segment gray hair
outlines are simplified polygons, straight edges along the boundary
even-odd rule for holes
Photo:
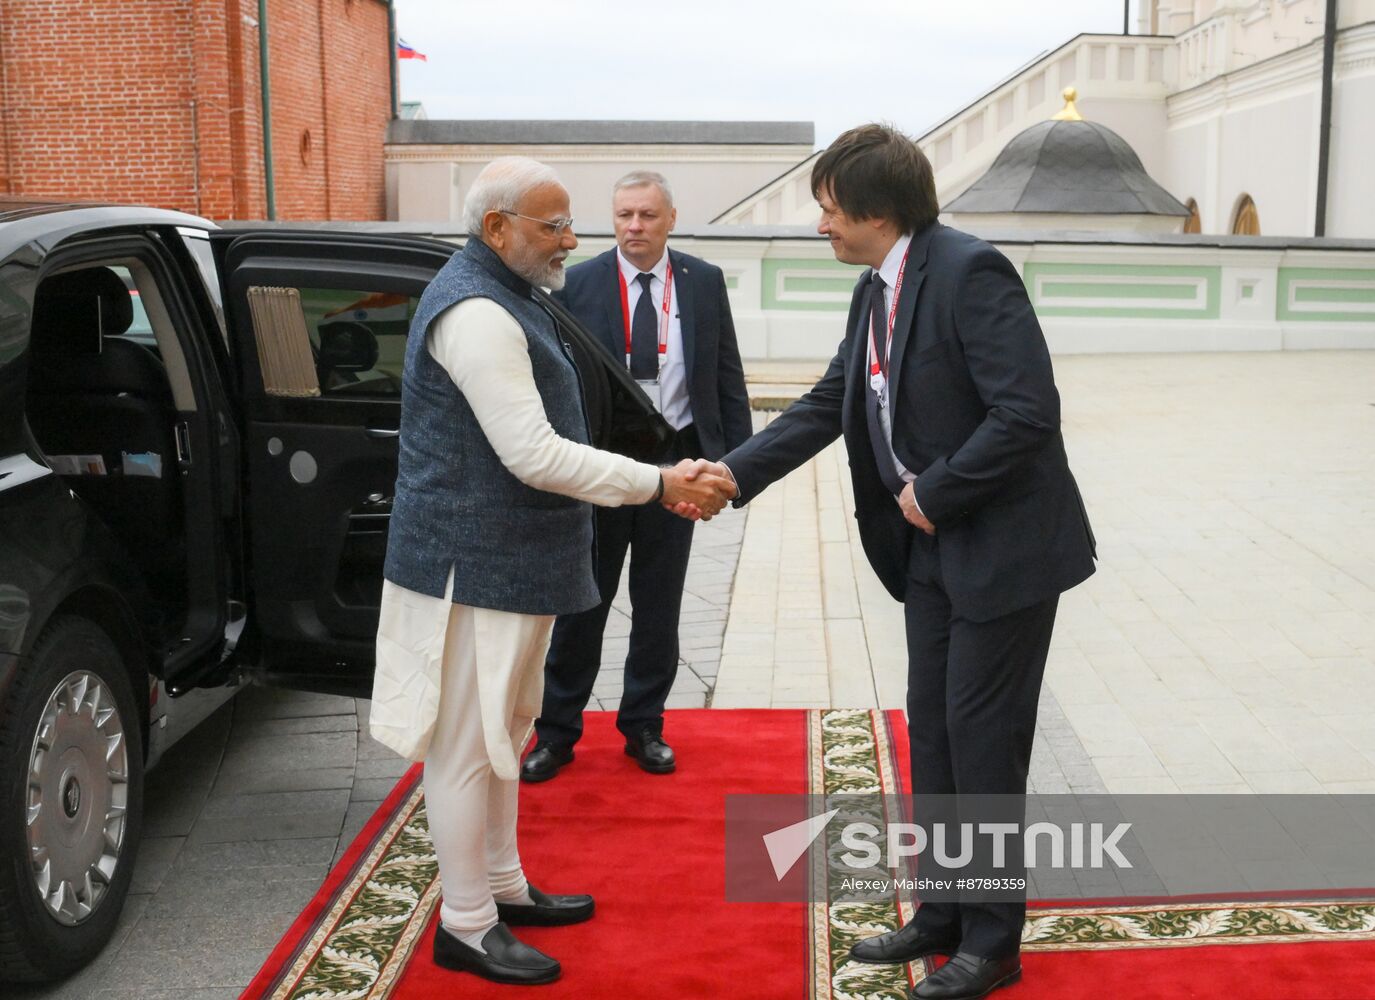
[[[670,209],[673,205],[673,194],[667,179],[659,172],[647,170],[637,170],[629,173],[619,179],[613,186],[613,195],[624,189],[649,185],[657,186],[663,193]]]
[[[547,165],[526,157],[508,156],[494,159],[483,168],[467,192],[463,206],[462,221],[467,233],[477,236],[481,236],[485,214],[492,211],[514,212],[522,197],[533,189],[547,185],[561,183],[556,172]]]

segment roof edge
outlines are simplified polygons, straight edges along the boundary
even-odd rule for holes
[[[388,124],[388,144],[531,145],[568,145],[591,144],[624,145],[815,145],[815,123],[803,121],[615,120],[604,119],[394,119]]]

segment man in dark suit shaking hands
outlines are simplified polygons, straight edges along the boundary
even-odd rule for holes
[[[1093,573],[1094,542],[1067,460],[1060,428],[1060,404],[1046,344],[1016,268],[991,245],[940,224],[931,165],[911,140],[887,126],[865,125],[843,134],[816,160],[811,186],[822,210],[819,232],[829,237],[837,260],[867,266],[854,291],[844,340],[821,381],[769,426],[722,460],[737,484],[739,506],[844,434],[863,548],[886,589],[905,605],[912,782],[920,822],[923,795],[1025,795],[1039,693],[1059,595]],[[1024,896],[1017,902],[925,902],[910,925],[856,944],[852,957],[867,962],[904,962],[935,953],[955,956],[913,991],[922,1000],[980,997],[1019,978]]]
[[[677,434],[666,459],[718,458],[751,435],[751,415],[723,274],[717,266],[667,247],[676,217],[670,187],[662,175],[642,170],[623,177],[613,189],[613,218],[618,247],[568,270],[565,288],[555,296],[594,334],[612,356],[625,363]],[[617,725],[626,738],[625,751],[647,772],[664,775],[676,769],[675,755],[663,736],[663,710],[677,671],[679,616],[694,524],[654,504],[616,509],[597,519],[599,607],[556,620],[546,664],[543,709],[536,725],[538,742],[521,766],[525,781],[546,781],[573,759],[573,746],[582,733],[582,715],[598,673],[604,628],[629,548],[632,623]]]

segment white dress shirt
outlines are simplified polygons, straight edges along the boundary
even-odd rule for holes
[[[877,272],[884,282],[885,318],[893,311],[895,285],[911,240],[910,233],[901,236],[890,250]],[[911,482],[916,478],[915,474],[905,468],[892,449],[892,434],[891,401],[886,383],[878,416],[880,425],[895,468],[902,481]],[[871,327],[871,321],[867,316],[864,323]],[[890,370],[890,378],[894,373]]]
[[[678,296],[679,275],[675,275],[670,298],[666,353],[661,356],[659,376],[662,414],[667,422],[676,430],[680,430],[693,422],[688,389]],[[663,295],[669,260],[668,252],[666,248],[659,261],[647,272],[653,275],[650,285],[650,294],[655,307],[656,337],[661,329]],[[626,283],[628,315],[633,316],[642,291],[642,284],[637,280],[642,271],[625,258],[618,247],[616,252],[621,274]]]

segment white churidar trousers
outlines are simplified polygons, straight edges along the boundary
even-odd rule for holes
[[[515,899],[525,893],[526,883],[517,847],[518,776],[500,777],[494,772],[483,729],[500,719],[515,760],[530,737],[542,694],[531,691],[530,676],[541,677],[554,619],[451,604],[444,644],[438,715],[424,764],[426,810],[443,886],[442,923],[454,934],[483,930],[497,921],[495,899]]]

